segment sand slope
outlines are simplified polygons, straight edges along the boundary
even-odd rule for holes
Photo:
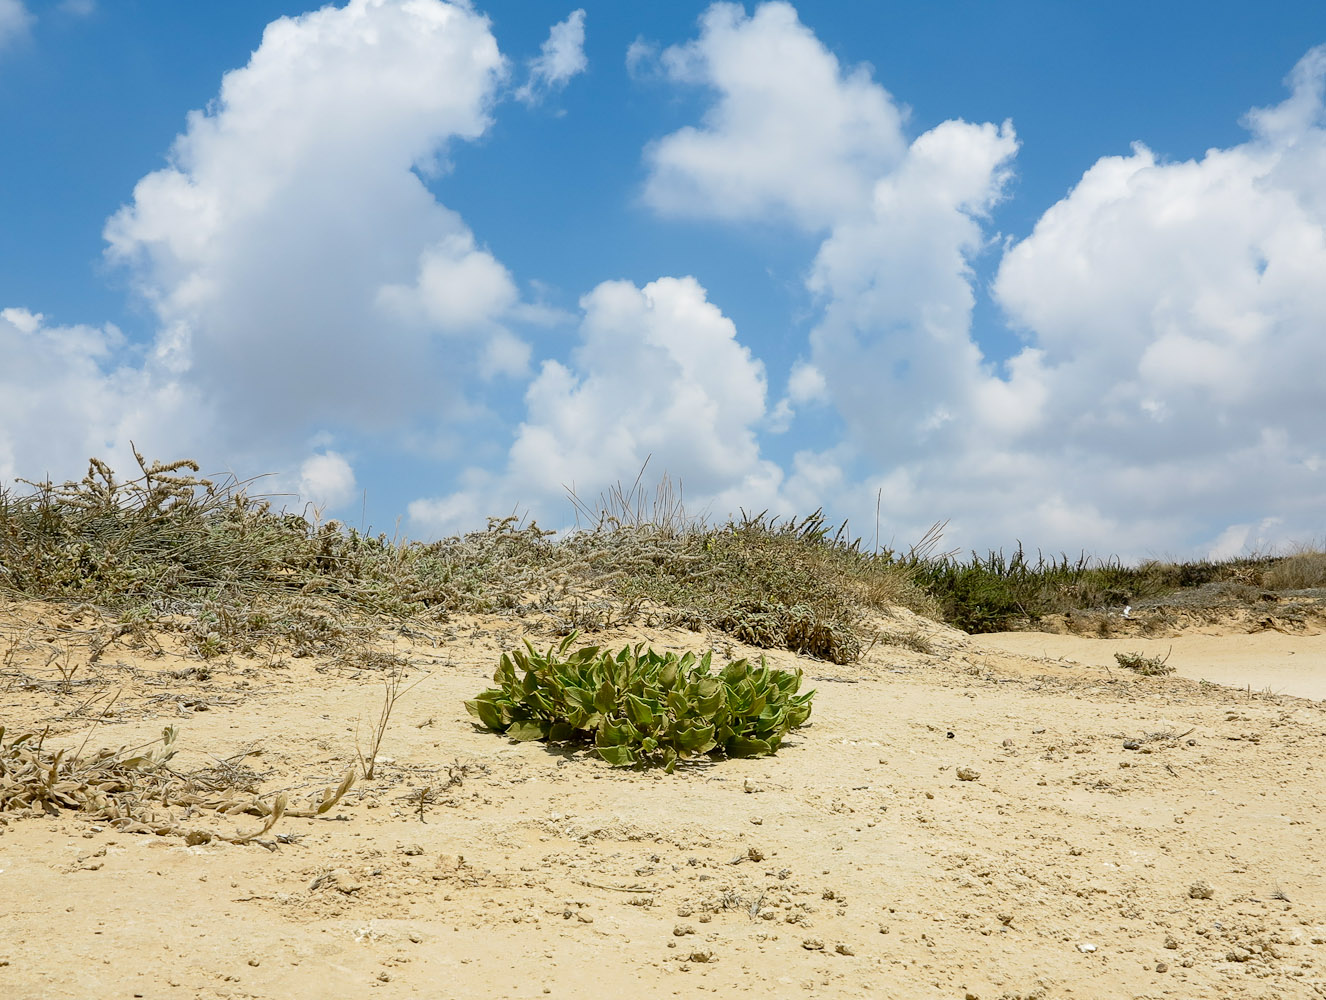
[[[509,621],[457,622],[448,636],[402,640],[396,648],[430,676],[396,706],[376,780],[362,782],[326,819],[283,819],[274,850],[127,833],[75,816],[12,820],[0,831],[0,996],[9,998],[160,997],[232,998],[693,996],[940,997],[1326,997],[1326,879],[1322,866],[1326,711],[1315,701],[1205,686],[1181,677],[1139,680],[1074,647],[1077,665],[1034,658],[1059,654],[1038,635],[1016,656],[1007,637],[973,639],[933,625],[934,656],[879,645],[852,667],[800,661],[818,692],[813,722],[773,758],[699,766],[670,777],[615,770],[588,756],[511,743],[473,728],[460,702],[487,685],[496,653],[520,636]],[[57,611],[12,607],[0,609],[7,636],[25,640],[0,677],[0,725],[51,728],[51,745],[78,747],[96,714],[70,715],[100,684],[125,690],[88,745],[117,746],[155,737],[168,722],[181,728],[180,771],[253,750],[243,763],[265,774],[263,788],[308,789],[335,781],[354,758],[355,722],[378,712],[381,674],[317,660],[213,662],[206,682],[169,676],[200,661],[115,647],[65,696],[34,650],[41,629],[67,639],[79,625]],[[721,636],[635,630],[597,638],[679,648],[724,647]],[[200,814],[190,824],[252,830],[258,820]],[[1210,899],[1189,895],[1206,882]]]
[[[1250,633],[1212,629],[1218,634],[1185,633],[1171,638],[1128,637],[1104,639],[1070,635],[1029,632],[1002,633],[980,637],[985,645],[1007,652],[1076,662],[1117,669],[1114,653],[1136,651],[1148,656],[1163,657],[1179,676],[1237,687],[1264,690],[1318,700],[1326,699],[1326,634],[1289,634],[1273,630]]]

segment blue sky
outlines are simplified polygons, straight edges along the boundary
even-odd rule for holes
[[[557,527],[570,518],[564,483],[589,496],[649,465],[683,482],[692,509],[825,510],[872,537],[877,503],[885,537],[904,543],[946,518],[949,545],[1084,549],[1127,556],[1219,554],[1320,539],[1326,477],[1320,366],[1326,359],[1326,9],[1317,3],[1249,4],[594,4],[359,0],[336,6],[242,0],[212,6],[154,0],[0,0],[0,479],[76,476],[91,453],[127,468],[130,438],[149,453],[252,474],[335,515],[430,538],[517,508]]]

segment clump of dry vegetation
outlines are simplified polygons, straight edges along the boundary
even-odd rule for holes
[[[1120,652],[1115,654],[1116,662],[1121,666],[1143,676],[1164,676],[1174,672],[1175,668],[1167,663],[1169,654],[1164,657],[1147,656],[1140,652]]]
[[[1304,549],[1279,559],[1266,569],[1260,580],[1261,586],[1273,591],[1300,591],[1326,588],[1326,552]]]
[[[85,759],[79,752],[53,751],[45,747],[45,734],[22,733],[6,739],[6,729],[0,725],[0,826],[13,816],[54,815],[70,810],[128,831],[182,836],[192,845],[218,839],[240,844],[260,841],[284,815],[311,817],[325,814],[342,799],[354,782],[354,770],[348,772],[338,787],[326,789],[307,803],[292,805],[286,794],[263,797],[237,785],[233,769],[212,769],[184,775],[170,767],[178,732],[167,726],[162,737],[149,745],[115,750],[102,749]],[[184,827],[171,807],[182,807],[191,813],[202,809],[226,815],[249,814],[262,817],[262,828],[247,834],[227,834],[214,830]]]
[[[77,483],[21,482],[21,489],[0,488],[0,594],[91,604],[117,618],[121,635],[174,629],[203,658],[264,650],[332,656],[367,647],[385,623],[426,628],[461,612],[534,619],[556,635],[635,622],[717,629],[751,645],[792,650],[845,664],[876,639],[890,640],[871,623],[871,614],[900,605],[975,633],[1033,626],[1048,614],[1106,614],[1127,604],[1217,586],[1261,599],[1262,589],[1303,590],[1326,586],[1326,554],[1307,550],[1288,556],[1180,563],[1028,557],[1022,548],[959,560],[954,553],[933,555],[942,524],[906,553],[868,549],[818,512],[794,520],[747,513],[720,523],[689,516],[666,476],[654,491],[618,486],[591,504],[571,495],[580,526],[560,536],[514,517],[492,518],[484,529],[429,543],[395,539],[278,508],[274,498],[253,494],[254,481],[204,478],[193,461],[150,462],[135,452],[139,469],[123,482],[99,459]]]
[[[201,478],[195,461],[149,462],[137,452],[138,474],[122,482],[105,463],[94,459],[81,482],[23,482],[25,490],[0,490],[0,590],[25,597],[86,602],[117,615],[127,629],[167,628],[185,632],[194,651],[205,658],[278,646],[300,655],[337,652],[364,639],[382,620],[440,622],[457,612],[544,617],[552,631],[588,630],[645,616],[656,623],[718,628],[751,645],[787,648],[842,663],[860,655],[868,611],[900,603],[933,614],[935,606],[891,552],[868,553],[818,513],[796,520],[744,514],[719,526],[688,517],[665,477],[648,506],[639,484],[607,493],[593,509],[572,498],[590,524],[556,539],[533,522],[492,518],[485,529],[431,543],[400,541],[277,509],[270,498],[251,494],[252,481]]]

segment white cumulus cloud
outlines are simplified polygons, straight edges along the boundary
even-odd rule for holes
[[[528,80],[516,93],[517,98],[533,104],[550,91],[565,86],[568,81],[588,68],[588,61],[584,51],[585,33],[585,11],[577,8],[564,20],[552,26],[548,38],[542,45],[540,55],[531,61]]]
[[[333,508],[344,505],[354,496],[357,483],[351,463],[342,455],[330,449],[311,455],[300,465],[299,490],[300,496],[320,508]]]
[[[105,227],[112,259],[129,267],[137,288],[150,302],[193,381],[212,397],[234,404],[236,426],[287,424],[302,438],[308,425],[328,421],[370,423],[417,417],[427,386],[452,382],[483,348],[475,336],[468,354],[456,335],[494,332],[516,296],[510,277],[454,212],[437,203],[415,171],[443,163],[448,142],[478,137],[489,125],[489,105],[506,68],[485,19],[466,6],[431,0],[355,0],[271,23],[246,67],[225,74],[218,99],[206,112],[194,112],[172,148],[169,165],[139,181],[133,199]],[[445,360],[434,342],[449,339]]]
[[[627,281],[603,282],[581,300],[580,339],[568,363],[546,360],[525,394],[526,416],[515,433],[504,472],[491,478],[473,472],[471,487],[444,498],[418,501],[409,508],[415,525],[434,534],[458,529],[478,511],[505,509],[517,503],[530,505],[542,516],[567,516],[566,487],[590,501],[617,481],[632,481],[645,465],[681,480],[688,498],[697,504],[743,502],[776,491],[782,478],[776,466],[761,459],[754,427],[764,418],[767,385],[763,364],[738,340],[735,325],[714,305],[696,279],[664,277],[640,288]]]
[[[716,3],[702,15],[698,39],[663,51],[661,61],[667,76],[676,83],[700,85],[717,93],[700,126],[687,126],[656,141],[645,151],[649,172],[645,200],[662,213],[747,220],[775,213],[815,231],[833,223],[867,199],[874,180],[902,156],[906,147],[901,131],[903,113],[863,66],[847,71],[800,20],[792,4],[774,2],[762,4],[749,16],[740,4]],[[633,45],[632,65],[639,63],[643,50]]]
[[[1020,352],[998,363],[986,357],[974,335],[975,260],[998,247],[988,219],[1005,194],[1018,146],[1012,124],[943,123],[908,141],[898,107],[864,69],[846,74],[787,4],[765,4],[749,16],[738,6],[717,3],[703,16],[698,40],[666,51],[662,61],[674,82],[704,84],[717,96],[699,124],[667,135],[646,149],[646,199],[661,212],[761,221],[780,212],[803,227],[828,231],[807,277],[822,310],[805,355],[764,425],[774,433],[795,425],[795,409],[827,401],[847,426],[843,441],[798,455],[777,496],[826,505],[860,524],[872,522],[875,503],[904,540],[947,517],[956,544],[1032,544],[1125,554],[1226,551],[1234,539],[1314,537],[1326,488],[1326,463],[1315,429],[1326,416],[1319,376],[1326,357],[1326,132],[1326,46],[1310,51],[1289,76],[1286,101],[1247,115],[1248,141],[1194,161],[1170,162],[1140,144],[1129,155],[1105,157],[1003,257],[992,294],[1027,342]]]
[[[81,476],[88,458],[101,457],[125,474],[134,467],[130,439],[148,454],[182,457],[198,430],[209,422],[207,411],[179,384],[134,356],[116,327],[52,326],[43,315],[13,307],[0,310],[0,405],[0,483],[11,483],[17,475],[29,478],[50,476],[57,481]]]
[[[421,178],[446,169],[449,144],[482,136],[507,69],[486,20],[467,4],[435,0],[351,0],[269,24],[247,64],[223,76],[217,99],[190,115],[164,166],[139,180],[131,199],[105,226],[108,259],[125,270],[157,321],[150,345],[129,344],[115,330],[55,326],[25,310],[7,309],[0,330],[6,364],[0,372],[0,474],[48,469],[59,478],[79,473],[80,462],[95,454],[125,468],[130,437],[144,453],[278,473],[284,483],[301,482],[321,503],[341,503],[354,491],[354,472],[329,446],[310,459],[306,441],[389,434],[394,442],[438,439],[459,415],[482,409],[465,398],[476,378],[524,375],[530,350],[508,322],[530,321],[540,309],[523,304],[511,275],[455,212],[438,203]],[[1,12],[20,8],[0,0]]]
[[[1287,80],[1291,92],[1282,104],[1248,114],[1249,139],[1228,149],[1211,149],[1200,160],[1169,162],[1138,143],[1129,156],[1103,157],[1002,261],[995,287],[998,300],[1036,348],[1045,397],[1046,431],[1028,436],[1023,446],[1057,451],[1068,480],[1094,491],[1104,509],[1150,516],[1186,512],[1196,523],[1258,524],[1307,539],[1317,534],[1326,485],[1317,463],[1326,404],[1318,377],[1326,358],[1326,115],[1323,110],[1326,46],[1304,56]],[[1107,472],[1131,467],[1154,481],[1150,486]],[[1232,535],[1222,532],[1216,548],[1224,552]]]

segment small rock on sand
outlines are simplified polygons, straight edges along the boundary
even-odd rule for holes
[[[1212,886],[1207,882],[1202,879],[1193,883],[1188,890],[1188,896],[1193,899],[1212,899],[1214,894]]]

